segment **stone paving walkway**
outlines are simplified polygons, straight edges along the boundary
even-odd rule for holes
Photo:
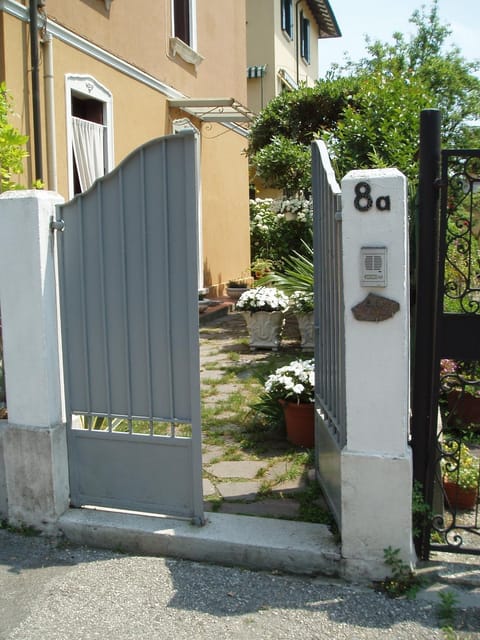
[[[314,479],[314,469],[306,466],[297,473],[292,468],[296,463],[288,454],[292,452],[292,446],[283,439],[272,439],[267,451],[262,452],[261,457],[253,453],[240,449],[240,459],[227,459],[234,443],[226,434],[223,444],[203,445],[203,457],[205,510],[229,513],[292,519],[298,519],[300,505],[299,496]],[[248,336],[244,319],[241,313],[223,310],[225,314],[210,318],[201,317],[200,340],[201,384],[204,405],[212,405],[228,398],[230,394],[242,389],[242,380],[216,385],[215,381],[221,380],[226,370],[236,366],[244,371],[246,365],[262,361],[272,354],[266,350],[252,351],[248,345]],[[280,353],[291,353],[292,357],[313,357],[309,352],[302,354],[299,344],[299,334],[295,323],[292,319],[286,323],[280,349]],[[227,432],[235,428],[225,415],[225,426]],[[317,498],[319,506],[324,506],[322,499]],[[263,491],[267,482],[269,491]],[[236,360],[231,360],[234,352]]]

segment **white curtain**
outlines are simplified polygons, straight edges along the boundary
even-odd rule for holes
[[[82,192],[89,188],[96,179],[104,175],[104,125],[99,124],[75,117],[72,117],[73,129],[73,150]]]

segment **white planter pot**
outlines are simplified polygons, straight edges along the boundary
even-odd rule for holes
[[[266,311],[259,311],[255,312],[243,312],[249,333],[249,344],[251,349],[258,348],[268,348],[273,350],[277,350],[280,344],[282,331],[284,322],[284,314],[280,311],[264,312]]]
[[[313,312],[308,312],[310,313],[295,314],[297,320],[301,338],[301,348],[307,350],[314,350],[314,316]]]

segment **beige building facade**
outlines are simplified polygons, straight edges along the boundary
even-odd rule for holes
[[[134,4],[121,0],[38,0],[33,8],[28,1],[0,0],[0,81],[4,81],[13,99],[15,113],[10,120],[29,140],[24,175],[18,178],[27,187],[40,178],[49,190],[57,191],[67,200],[87,188],[92,179],[111,170],[137,147],[153,138],[174,133],[185,128],[193,128],[199,134],[200,198],[200,260],[199,288],[208,288],[208,296],[221,294],[227,280],[239,277],[248,269],[250,261],[248,201],[248,168],[245,154],[247,129],[252,116],[244,106],[247,101],[245,70],[246,62],[245,3],[235,0],[137,0]],[[94,163],[82,160],[79,150],[83,136],[98,137]]]
[[[269,101],[283,91],[297,88],[302,84],[312,86],[318,78],[318,40],[322,38],[340,37],[341,33],[328,0],[246,0],[247,16],[247,53],[248,107],[258,114]]]

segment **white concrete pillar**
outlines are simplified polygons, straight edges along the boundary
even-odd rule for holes
[[[385,576],[388,571],[383,562],[385,549],[389,546],[400,549],[402,559],[410,564],[414,558],[411,531],[411,457],[408,442],[410,373],[408,223],[406,178],[396,169],[351,171],[342,182],[342,214],[347,409],[347,443],[341,454],[342,484],[342,552],[353,575],[364,573],[373,577]]]
[[[8,423],[1,426],[0,439],[3,450],[4,504],[9,522],[23,523],[43,529],[48,529],[68,506],[68,471],[60,369],[53,242],[50,224],[56,205],[63,201],[56,192],[36,191],[12,191],[0,195],[0,304],[2,320]],[[0,472],[0,493],[2,485]]]

